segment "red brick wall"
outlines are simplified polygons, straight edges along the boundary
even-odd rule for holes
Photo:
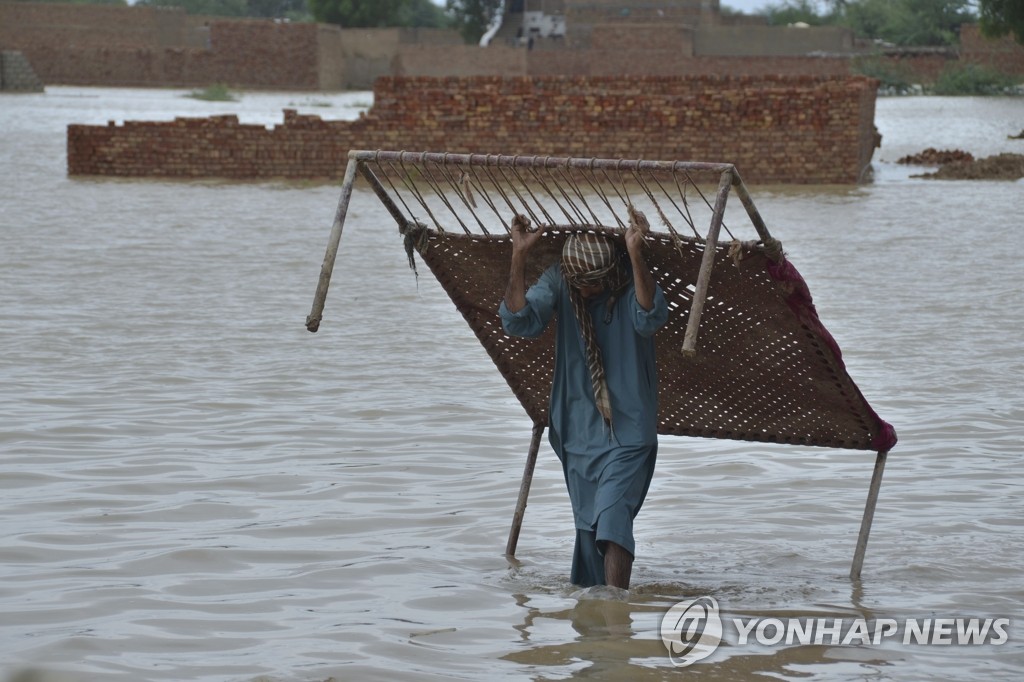
[[[356,122],[331,122],[287,112],[284,123],[269,130],[259,125],[239,125],[236,118],[181,119],[170,123],[126,123],[120,126],[68,126],[68,170],[71,175],[261,178],[338,178],[343,173],[348,150],[355,148],[733,162],[749,183],[856,183],[869,162],[874,140],[873,118],[876,82],[862,78],[825,79],[812,77],[588,78],[389,78],[377,80],[374,108]]]

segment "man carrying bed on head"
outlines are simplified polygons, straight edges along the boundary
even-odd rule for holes
[[[628,590],[635,551],[633,521],[645,499],[654,470],[657,448],[657,382],[653,334],[667,321],[667,304],[644,259],[646,220],[637,212],[625,236],[628,258],[620,254],[612,238],[592,233],[575,233],[566,240],[560,261],[546,270],[527,292],[524,275],[529,251],[541,239],[544,227],[531,232],[528,219],[518,215],[512,222],[512,253],[509,282],[499,312],[506,334],[532,338],[541,334],[553,316],[557,317],[554,375],[550,403],[549,442],[561,462],[573,510],[576,535],[570,582],[583,587],[605,584]]]

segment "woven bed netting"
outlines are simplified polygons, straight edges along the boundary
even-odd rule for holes
[[[510,225],[517,214],[546,229],[541,241],[531,252],[527,285],[558,259],[565,237],[577,231],[601,232],[620,242],[631,220],[649,224],[647,261],[669,304],[669,320],[655,337],[659,387],[658,434],[692,436],[875,451],[878,455],[851,576],[858,578],[886,454],[897,443],[894,429],[876,414],[846,370],[839,347],[820,320],[805,282],[768,230],[736,168],[732,164],[466,154],[352,151],[307,328],[317,331],[357,172],[395,219],[412,268],[418,254],[450,297],[536,426],[507,552],[513,555],[541,432],[546,427],[553,370],[554,324],[538,339],[506,336],[497,312],[507,286],[511,253]],[[725,219],[729,193],[737,195],[743,210],[729,213],[732,226]]]

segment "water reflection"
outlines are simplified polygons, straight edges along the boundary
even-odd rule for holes
[[[567,668],[575,673],[575,677],[590,678],[625,679],[631,677],[630,670],[637,658],[660,656],[665,651],[660,641],[641,640],[634,628],[633,611],[634,605],[626,601],[611,599],[570,599],[569,607],[556,610],[545,609],[543,605],[532,605],[533,597],[523,594],[516,594],[516,604],[526,610],[523,623],[516,626],[528,648],[516,650],[505,655],[503,659],[533,667],[539,666]],[[570,639],[567,635],[570,628],[577,634]]]

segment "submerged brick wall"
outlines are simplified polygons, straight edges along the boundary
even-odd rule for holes
[[[751,183],[855,183],[860,179],[874,148],[873,116],[877,81],[861,78],[768,77],[516,78],[478,77],[458,78],[392,77],[377,80],[374,109],[355,122],[331,122],[286,111],[284,123],[269,130],[262,125],[241,125],[234,116],[101,126],[71,125],[68,129],[68,170],[71,175],[260,178],[340,178],[351,148],[732,162]]]

